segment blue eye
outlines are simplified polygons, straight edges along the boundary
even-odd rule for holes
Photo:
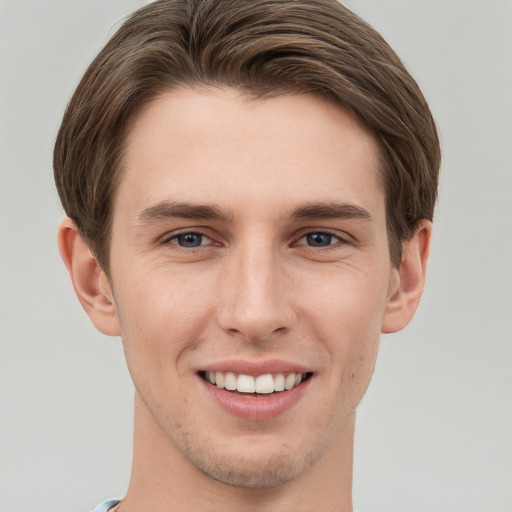
[[[338,243],[340,240],[340,238],[330,233],[325,233],[320,232],[316,233],[310,233],[305,236],[306,242],[310,247],[328,247],[334,243]]]
[[[195,248],[205,244],[209,239],[205,235],[198,233],[191,232],[189,233],[185,233],[173,236],[170,240],[176,243],[180,246],[186,248]]]
[[[309,246],[316,247],[326,247],[332,244],[334,238],[336,243],[340,239],[329,233],[317,232],[315,233],[311,233],[305,236],[306,241]]]
[[[296,245],[303,246],[320,249],[325,248],[332,248],[348,243],[345,239],[333,233],[321,231],[315,232],[310,232],[302,236],[296,243]]]

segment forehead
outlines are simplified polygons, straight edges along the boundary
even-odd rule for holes
[[[342,201],[358,204],[370,211],[383,208],[383,199],[379,184],[379,153],[377,145],[370,133],[346,111],[316,96],[289,94],[266,99],[249,98],[232,89],[197,90],[180,89],[163,94],[142,110],[132,121],[128,135],[121,181],[116,202],[122,202],[133,214],[153,203],[170,200],[205,203],[225,203],[231,207],[247,205],[248,198],[257,198],[260,207],[287,209],[307,200]]]

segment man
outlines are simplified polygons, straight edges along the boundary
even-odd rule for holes
[[[133,467],[129,488],[122,502],[108,502],[95,509],[128,512],[182,510],[352,511],[351,484],[355,411],[373,372],[380,333],[402,330],[414,315],[424,284],[440,156],[436,127],[422,94],[395,54],[374,30],[334,0],[215,0],[159,0],[132,14],[92,63],[69,104],[56,142],[54,164],[57,187],[67,216],[59,228],[59,247],[79,299],[95,326],[107,335],[121,336],[136,391]]]

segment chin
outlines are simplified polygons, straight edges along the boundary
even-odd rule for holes
[[[208,460],[192,460],[191,462],[202,472],[215,480],[225,484],[241,488],[265,488],[283,485],[301,476],[315,461],[306,454],[296,457],[287,454],[285,455],[274,455],[264,460],[256,460],[236,458],[216,457]]]

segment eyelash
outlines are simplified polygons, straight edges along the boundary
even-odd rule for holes
[[[350,243],[348,239],[342,236],[337,232],[330,231],[325,229],[317,231],[313,230],[305,232],[294,242],[293,241],[292,246],[304,246],[309,248],[307,249],[316,252],[323,252],[335,249]],[[176,246],[175,250],[182,251],[188,253],[198,250],[202,247],[221,244],[215,242],[211,237],[200,231],[181,231],[168,236],[162,240],[162,244],[166,245],[169,244]],[[325,246],[316,246],[308,245],[307,243],[301,244],[300,241],[312,235],[327,235],[335,239],[336,241]],[[188,247],[181,245],[177,242],[178,239],[188,235],[196,235],[202,237],[201,243],[206,239],[210,240],[214,244],[206,243],[202,243],[197,246]]]
[[[303,234],[293,245],[303,245],[308,247],[308,250],[318,252],[325,252],[325,251],[337,249],[346,244],[350,243],[346,238],[342,236],[338,233],[327,230],[320,230],[316,231],[309,231]],[[327,235],[332,238],[336,239],[336,241],[325,246],[316,246],[304,244],[299,244],[300,241],[312,235]]]
[[[180,245],[177,241],[179,237],[183,237],[189,235],[196,235],[202,237],[202,243],[205,238],[213,242],[213,239],[204,233],[197,231],[179,231],[181,232],[174,233],[170,236],[165,237],[162,241],[162,244],[165,245],[169,244],[171,245],[175,245],[177,250],[185,252],[191,252],[205,246],[209,246],[209,244],[205,244],[201,243],[200,245],[193,247],[187,247]]]

